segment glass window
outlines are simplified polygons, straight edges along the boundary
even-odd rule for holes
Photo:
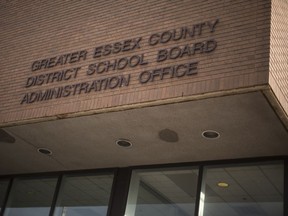
[[[9,195],[7,206],[4,213],[5,216],[37,216],[41,215],[42,216],[49,215],[50,207],[52,203],[54,193],[57,181],[57,178],[25,179],[19,179],[14,180],[11,191]]]
[[[96,175],[74,176],[65,176],[62,182],[55,210],[54,216],[90,216],[94,215],[101,216],[105,216],[107,213],[110,196],[113,180],[113,174],[108,174],[106,175]]]
[[[199,216],[270,216],[283,216],[283,202],[284,180],[284,168],[283,164],[273,164],[265,165],[253,164],[255,165],[239,166],[209,167],[204,170],[204,180],[202,187],[199,211],[200,211]]]
[[[1,211],[1,207],[3,206],[5,199],[6,193],[8,188],[9,182],[8,180],[0,180],[0,213]]]
[[[198,177],[198,169],[187,167],[185,168],[143,170],[139,170],[133,171],[129,191],[128,200],[126,208],[125,216],[145,216],[149,215],[158,216],[193,216],[194,214],[196,196]]]

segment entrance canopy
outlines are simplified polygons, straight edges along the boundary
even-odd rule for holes
[[[78,117],[22,125],[3,128],[0,142],[1,148],[0,159],[0,175],[12,174],[42,172],[131,166],[142,165],[229,159],[287,155],[288,134],[282,123],[262,91],[256,91],[240,94],[223,96],[156,106],[145,107]],[[116,144],[117,139],[132,142],[132,147],[122,147]],[[220,136],[213,138],[202,136],[205,131],[215,131]],[[53,153],[50,155],[40,154],[39,148],[49,149]]]

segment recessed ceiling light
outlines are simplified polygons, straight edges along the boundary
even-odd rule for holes
[[[132,147],[132,145],[131,141],[130,141],[126,139],[120,139],[116,141],[116,144],[121,147],[128,148]]]
[[[216,139],[220,137],[220,133],[216,131],[211,130],[207,130],[203,132],[202,135],[204,138],[209,139]]]
[[[39,148],[36,150],[40,153],[47,155],[52,155],[52,151],[46,148]]]
[[[218,187],[225,188],[229,187],[229,184],[225,182],[218,182],[217,185]]]

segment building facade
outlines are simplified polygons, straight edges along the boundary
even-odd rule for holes
[[[288,158],[288,94],[287,55],[288,21],[286,15],[288,4],[286,0],[247,0],[117,1],[36,1],[2,0],[0,4],[0,66],[0,145],[0,197],[1,215],[59,215],[63,216],[98,215],[172,215],[219,216],[231,215],[280,216],[288,214],[287,168]]]

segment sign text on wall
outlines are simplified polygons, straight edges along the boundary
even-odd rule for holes
[[[128,52],[135,50],[140,50],[144,42],[142,37],[135,38],[96,47],[91,55],[97,62],[88,65],[84,75],[91,77],[88,81],[71,84],[64,84],[67,80],[77,80],[79,73],[84,69],[77,66],[67,69],[44,73],[28,77],[24,86],[28,89],[32,87],[60,83],[64,83],[61,86],[49,88],[42,90],[38,90],[26,93],[21,100],[21,104],[27,104],[55,99],[63,98],[75,95],[85,94],[129,86],[132,74],[110,76],[98,79],[93,78],[98,75],[109,74],[115,71],[121,71],[128,67],[133,68],[150,64],[145,58],[145,54],[143,53],[111,60],[97,61],[100,57],[104,57],[115,54]],[[219,19],[196,24],[189,27],[184,27],[177,29],[151,34],[146,42],[150,46],[156,46],[159,44],[165,44],[171,41],[179,41],[187,38],[191,38],[204,33],[211,33],[215,32],[216,27],[219,22]],[[188,61],[190,62],[149,70],[145,70],[139,73],[137,79],[141,85],[151,82],[167,79],[180,78],[197,74],[198,61]],[[210,39],[194,43],[158,50],[155,60],[156,63],[163,62],[170,59],[174,60],[186,56],[190,57],[195,55],[209,53],[216,49],[217,43],[215,39]],[[87,50],[78,51],[45,59],[34,61],[31,67],[32,72],[36,72],[53,68],[56,68],[61,65],[70,65],[87,60],[89,54]]]

